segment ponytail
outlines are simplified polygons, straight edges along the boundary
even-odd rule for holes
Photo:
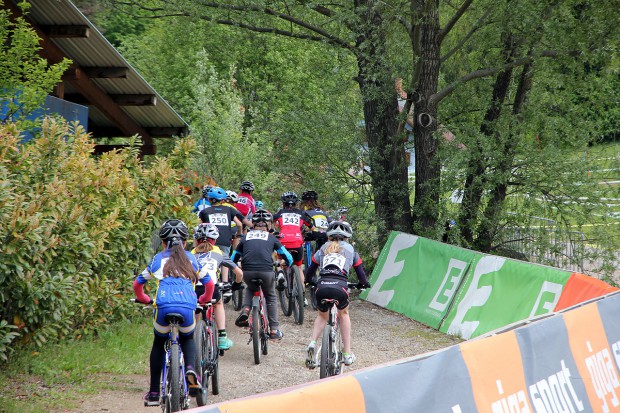
[[[339,241],[337,240],[331,239],[329,243],[324,252],[326,255],[329,254],[341,254],[342,252],[342,246],[341,246]]]
[[[165,264],[163,270],[164,277],[184,278],[189,279],[192,283],[196,283],[198,278],[195,270],[191,262],[185,252],[182,241],[178,242],[175,242],[176,238],[173,238],[167,242],[168,248],[172,251],[169,258]]]
[[[198,253],[206,253],[212,251],[215,245],[207,241],[202,241],[197,244],[195,248],[195,252]]]

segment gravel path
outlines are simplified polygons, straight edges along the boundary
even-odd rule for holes
[[[209,394],[209,403],[216,403],[304,383],[319,379],[318,368],[311,371],[304,367],[305,349],[311,335],[312,326],[316,313],[306,306],[306,319],[303,325],[296,325],[290,317],[284,317],[279,313],[282,331],[285,335],[283,341],[270,343],[268,355],[263,357],[260,365],[254,365],[251,345],[247,344],[249,336],[241,329],[233,325],[236,315],[231,306],[227,306],[227,330],[235,345],[220,360],[220,393],[217,397]],[[350,309],[353,323],[352,346],[357,358],[357,362],[345,371],[363,368],[447,347],[460,341],[456,338],[445,335],[398,314],[361,300],[353,300]],[[80,408],[69,413],[86,412],[159,412],[159,408],[144,408],[141,398],[148,387],[146,371],[144,376],[117,376],[109,386],[112,390],[106,390],[95,396],[89,396]],[[192,407],[196,406],[192,399]]]

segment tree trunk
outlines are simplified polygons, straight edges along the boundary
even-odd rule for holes
[[[416,79],[413,80],[414,90],[413,96],[420,96],[419,100],[414,103],[414,125],[413,130],[415,153],[415,179],[414,220],[413,229],[414,233],[433,237],[436,229],[439,208],[440,188],[440,162],[437,152],[438,147],[437,126],[437,106],[429,97],[437,93],[440,65],[439,18],[437,1],[433,0],[420,5],[421,19],[415,30],[419,35],[416,39],[419,43],[419,56],[415,56],[417,62]]]
[[[395,89],[395,82],[388,67],[384,63],[386,31],[384,23],[379,13],[373,10],[374,1],[358,1],[357,4],[362,30],[357,40],[358,48],[366,51],[357,55],[359,71],[357,80],[363,97],[363,102],[366,134],[368,141],[370,174],[373,188],[375,212],[377,219],[377,233],[381,244],[386,240],[389,231],[394,230],[409,232],[411,228],[411,207],[409,195],[407,166],[403,135],[398,133],[398,104]]]

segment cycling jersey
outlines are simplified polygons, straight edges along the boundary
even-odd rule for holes
[[[234,205],[237,209],[243,216],[247,217],[250,212],[252,213],[256,212],[255,202],[253,198],[250,194],[240,193],[238,196],[238,201]]]
[[[313,226],[310,218],[306,212],[296,208],[291,208],[289,207],[280,209],[273,217],[274,223],[277,223],[280,229],[280,240],[283,245],[288,248],[299,248],[303,244],[302,229],[304,225],[313,230]]]
[[[356,267],[362,264],[361,258],[350,243],[339,241],[341,248],[341,252],[326,254],[325,251],[331,243],[324,244],[314,255],[312,259],[314,264],[318,265],[320,275],[326,274],[339,275],[347,277],[351,267]]]
[[[328,225],[332,220],[327,217],[327,213],[318,208],[314,209],[309,209],[305,211],[308,215],[310,217],[311,221],[314,226],[314,231],[323,232],[327,230]]]
[[[216,244],[210,252],[196,253],[194,249],[191,254],[194,254],[202,267],[199,274],[199,278],[201,278],[205,281],[213,280],[216,284],[218,280],[217,274],[221,264],[233,270],[238,266],[229,258],[225,257],[221,249]]]
[[[144,285],[150,280],[154,278],[158,281],[156,297],[153,304],[157,308],[175,307],[191,309],[195,309],[197,301],[197,297],[194,289],[194,285],[188,278],[164,277],[163,269],[172,252],[169,248],[155,255],[151,261],[138,277],[136,278],[136,282],[140,285]],[[187,257],[198,274],[202,268],[196,258],[190,252],[184,251]],[[207,279],[199,275],[200,281],[207,283]]]
[[[201,198],[194,204],[192,209],[191,212],[196,213],[198,213],[207,207],[211,206],[211,205],[207,199],[203,198]]]
[[[244,218],[235,208],[229,206],[219,205],[211,206],[203,210],[199,213],[199,217],[203,223],[212,223],[218,227],[219,235],[218,239],[216,241],[216,245],[228,248],[230,248],[233,236],[232,227],[233,220],[236,216],[241,222]]]
[[[290,265],[294,261],[286,249],[275,236],[266,231],[260,230],[250,230],[245,236],[241,238],[240,243],[230,257],[235,263],[241,259],[242,265],[244,271],[269,271],[273,272],[273,260],[272,253],[275,251],[286,257]]]
[[[238,231],[237,225],[235,221],[233,219],[231,226],[231,230],[233,237],[237,235]],[[222,202],[222,204],[220,205],[228,206],[236,210],[236,208],[233,204],[226,202]]]

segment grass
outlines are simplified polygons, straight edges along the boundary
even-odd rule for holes
[[[0,379],[0,413],[21,412],[27,413],[44,412],[77,407],[80,399],[85,395],[98,393],[106,384],[105,376],[109,374],[118,375],[143,374],[148,371],[147,355],[150,351],[152,336],[152,327],[148,317],[134,321],[124,321],[110,325],[108,329],[95,337],[91,336],[82,339],[49,345],[42,349],[23,347],[17,354],[13,354],[8,365],[3,366]]]

